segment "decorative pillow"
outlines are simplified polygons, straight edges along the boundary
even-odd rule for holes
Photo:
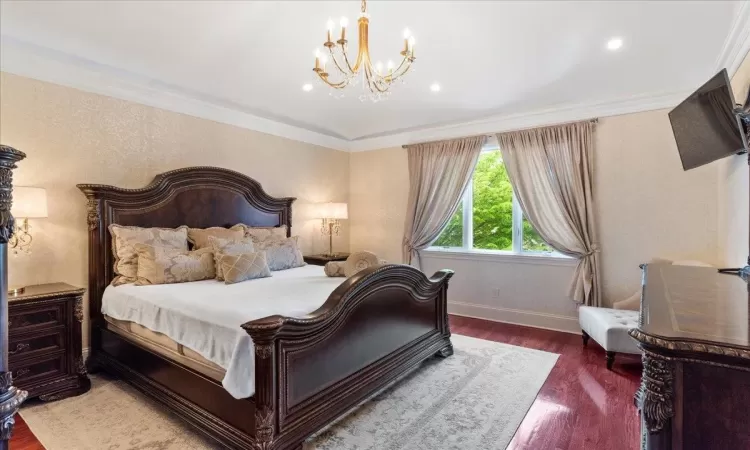
[[[233,255],[219,254],[217,259],[223,273],[225,284],[232,284],[252,279],[270,277],[271,273],[270,269],[267,263],[265,252],[254,252],[252,253],[244,253],[237,255]]]
[[[373,252],[361,251],[352,254],[348,257],[344,265],[345,276],[350,277],[362,270],[375,266],[380,264],[380,260]]]
[[[325,264],[324,269],[325,274],[329,277],[345,277],[344,265],[344,261],[331,261]]]
[[[134,285],[138,286],[160,284],[168,284],[195,281],[214,278],[216,274],[213,254],[210,249],[206,248],[193,251],[177,250],[171,248],[157,247],[146,244],[138,243],[134,245],[138,255],[137,279]]]
[[[216,265],[216,280],[224,280],[223,271],[218,259],[219,255],[236,255],[255,252],[255,248],[251,239],[243,238],[237,240],[223,239],[212,236],[208,236],[208,242],[210,247],[214,254]]]
[[[271,271],[276,271],[299,267],[306,265],[304,261],[302,253],[298,246],[298,236],[282,239],[268,239],[261,241],[254,241],[256,251],[265,251],[267,261]]]
[[[251,227],[244,224],[238,224],[230,228],[232,230],[242,230],[245,238],[253,238],[256,240],[265,240],[269,238],[278,239],[287,239],[287,226],[283,225],[279,227]]]
[[[198,249],[210,247],[207,239],[211,236],[223,239],[239,240],[244,237],[243,230],[238,230],[228,229],[221,227],[213,227],[204,229],[196,228],[188,228],[188,241],[192,244],[194,249]]]
[[[113,286],[135,282],[137,277],[138,255],[134,246],[137,243],[188,251],[187,234],[187,226],[182,226],[176,229],[164,228],[145,228],[112,224],[108,227],[112,237],[113,253],[115,258],[114,269],[116,276],[112,282]]]

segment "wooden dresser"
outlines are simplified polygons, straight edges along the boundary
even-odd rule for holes
[[[9,365],[14,384],[19,388],[28,391],[30,398],[37,397],[45,401],[58,399],[87,392],[91,387],[82,355],[82,332],[83,306],[82,297],[85,290],[62,283],[27,286],[22,294],[8,296],[9,320]]]
[[[748,311],[750,300],[747,282],[738,276],[722,274],[712,268],[649,264],[643,269],[643,292],[639,327],[629,332],[638,342],[643,352],[643,367],[642,383],[636,395],[636,402],[641,414],[642,450],[709,450],[750,449],[750,420],[748,413],[750,402],[750,315]]]

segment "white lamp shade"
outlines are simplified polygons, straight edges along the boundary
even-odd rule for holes
[[[14,187],[12,193],[13,198],[11,210],[12,214],[15,218],[44,218],[48,217],[47,200],[45,189],[32,187]]]
[[[316,205],[315,209],[317,218],[330,219],[348,219],[348,207],[346,203],[322,203]]]

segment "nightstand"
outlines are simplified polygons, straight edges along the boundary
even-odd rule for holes
[[[9,342],[8,349],[10,369],[15,387],[28,391],[30,398],[37,397],[45,401],[55,400],[87,392],[91,388],[82,354],[83,295],[85,290],[63,283],[46,284],[27,286],[22,294],[8,295],[9,321]]]
[[[314,255],[304,256],[304,261],[309,264],[323,266],[327,263],[333,261],[346,261],[350,254],[348,253],[338,253],[332,256],[322,254]]]

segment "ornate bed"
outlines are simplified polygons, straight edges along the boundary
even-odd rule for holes
[[[297,450],[308,437],[434,355],[446,357],[452,354],[445,296],[452,271],[442,270],[430,278],[408,265],[385,265],[372,267],[344,281],[318,310],[301,318],[273,316],[244,323],[241,327],[251,336],[255,349],[255,395],[245,399],[235,399],[216,381],[108,329],[101,308],[103,292],[114,277],[110,224],[173,228],[183,225],[202,228],[243,223],[253,226],[286,226],[291,236],[291,208],[294,198],[274,198],[265,193],[258,182],[238,172],[214,167],[192,167],[159,174],[150,185],[140,189],[125,189],[112,186],[83,184],[77,186],[88,198],[89,258],[89,293],[91,328],[89,366],[116,375],[159,402],[204,434],[230,449]]]

